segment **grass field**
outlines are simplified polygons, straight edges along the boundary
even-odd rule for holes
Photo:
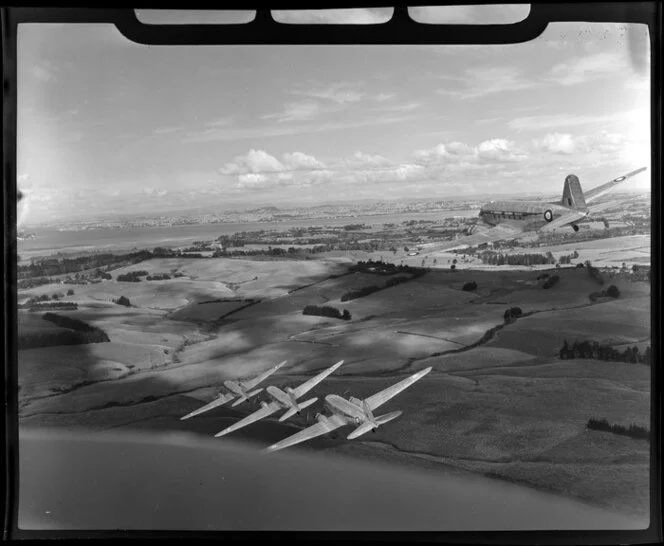
[[[249,378],[286,359],[288,363],[265,384],[296,386],[342,358],[346,364],[313,391],[319,399],[309,415],[321,410],[321,398],[330,393],[365,397],[428,365],[433,372],[378,410],[377,414],[400,409],[404,415],[370,435],[349,444],[346,430],[302,447],[366,458],[386,456],[468,470],[578,498],[642,517],[647,507],[648,443],[584,429],[589,417],[604,418],[613,423],[649,425],[651,371],[646,365],[556,359],[564,339],[645,346],[650,335],[650,285],[619,279],[620,299],[592,303],[587,295],[600,289],[584,269],[558,269],[561,281],[548,291],[540,287],[536,270],[432,270],[422,277],[345,303],[339,300],[346,291],[385,283],[388,278],[364,273],[344,274],[343,256],[310,261],[192,260],[181,259],[151,260],[124,269],[163,273],[176,269],[186,276],[168,281],[121,283],[114,281],[74,287],[78,310],[61,313],[91,323],[109,333],[110,343],[25,350],[19,352],[20,418],[21,426],[88,427],[98,430],[130,427],[196,427],[195,420],[181,422],[176,418],[209,401],[222,380]],[[350,310],[350,321],[301,314],[310,303]],[[255,429],[255,441],[263,446],[283,438],[285,429],[269,420]],[[233,414],[220,407],[204,419],[218,419],[219,430],[256,406],[244,405]],[[53,327],[27,312],[18,327],[25,330]],[[505,325],[504,311],[514,305],[531,314]],[[292,432],[312,421],[302,414],[285,426]],[[23,291],[29,295],[63,290],[60,284]],[[130,299],[132,308],[110,302],[122,294]],[[474,292],[461,290],[468,280],[479,284]]]

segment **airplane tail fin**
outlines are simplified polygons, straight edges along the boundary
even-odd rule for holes
[[[576,210],[586,210],[587,208],[585,197],[579,180],[577,176],[573,174],[569,174],[565,179],[563,193],[561,201],[561,205]]]

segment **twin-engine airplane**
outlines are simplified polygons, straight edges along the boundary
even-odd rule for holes
[[[284,421],[317,401],[317,397],[298,403],[297,400],[303,396],[341,366],[344,361],[342,360],[322,372],[294,389],[287,387],[285,391],[273,386],[269,386],[266,390],[273,400],[268,403],[262,400],[260,409],[215,435],[215,437],[219,437],[242,428],[271,415],[282,409],[287,409],[279,419],[280,422]]]
[[[518,239],[525,236],[548,232],[564,227],[570,227],[575,231],[579,231],[578,222],[591,220],[593,215],[615,204],[614,202],[595,204],[589,204],[619,184],[635,175],[645,171],[645,166],[590,190],[584,194],[578,177],[572,173],[565,178],[561,202],[551,203],[532,201],[493,201],[480,207],[478,222],[467,231],[468,235],[451,241],[423,245],[423,252],[427,253],[450,250],[508,239]]]
[[[348,424],[354,424],[358,427],[348,435],[346,439],[353,439],[370,431],[375,431],[380,426],[400,416],[403,412],[397,411],[374,417],[373,411],[429,373],[433,368],[429,367],[363,400],[352,397],[348,400],[338,395],[330,394],[325,397],[325,404],[332,414],[328,417],[319,413],[316,417],[317,423],[283,440],[268,447],[266,451],[277,451],[330,432]]]
[[[234,407],[261,392],[263,388],[256,389],[255,387],[285,365],[288,361],[283,361],[255,378],[250,380],[238,382],[231,380],[225,380],[224,385],[229,392],[220,392],[215,400],[204,406],[180,418],[180,420],[185,420],[208,411],[225,404],[233,399],[237,398],[231,407]]]

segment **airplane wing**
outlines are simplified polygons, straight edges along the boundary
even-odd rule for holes
[[[310,379],[293,390],[296,399],[301,397],[313,388],[342,365],[344,361],[342,360],[330,367],[314,377]]]
[[[236,395],[228,393],[230,394],[223,394],[211,402],[204,406],[180,418],[180,420],[185,420],[213,409],[226,403],[235,398]]]
[[[270,402],[256,411],[230,426],[214,435],[215,437],[219,437],[240,429],[268,416],[276,412],[280,409],[280,405],[275,402]]]
[[[426,375],[431,371],[432,367],[428,367],[388,388],[369,397],[365,401],[372,411],[382,405],[401,392]]]
[[[283,361],[255,378],[245,381],[241,381],[246,390],[251,390],[270,376],[287,363],[287,361]]]
[[[425,244],[421,254],[426,254],[434,252],[446,251],[483,244],[505,239],[510,239],[521,236],[525,234],[517,228],[506,224],[501,224],[491,228],[473,233],[453,240],[437,243]]]
[[[610,190],[615,186],[623,182],[629,178],[646,170],[646,167],[642,167],[625,175],[621,176],[606,183],[585,192],[584,193],[586,204],[593,200],[603,195]]]
[[[333,431],[351,422],[338,414],[334,414],[287,438],[268,447],[266,451],[275,451],[286,448]]]
[[[587,218],[587,214],[585,212],[577,211],[573,211],[569,213],[564,215],[541,227],[539,231],[544,232],[548,232],[568,225],[583,219]]]

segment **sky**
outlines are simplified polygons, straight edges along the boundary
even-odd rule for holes
[[[264,206],[292,207],[365,199],[388,200],[518,194],[561,194],[565,176],[573,171],[588,189],[642,166],[650,167],[650,48],[646,25],[555,23],[531,43],[510,45],[300,46],[142,46],[125,39],[112,25],[21,24],[18,36],[17,184],[27,197],[22,222],[28,225],[105,214],[157,214],[165,211],[217,207],[219,211]],[[430,22],[482,22],[477,6],[461,6],[454,12]],[[369,9],[328,17],[327,21],[367,24],[382,14]],[[644,172],[623,185],[625,190],[650,188],[650,175]],[[289,22],[302,21],[300,13]]]

